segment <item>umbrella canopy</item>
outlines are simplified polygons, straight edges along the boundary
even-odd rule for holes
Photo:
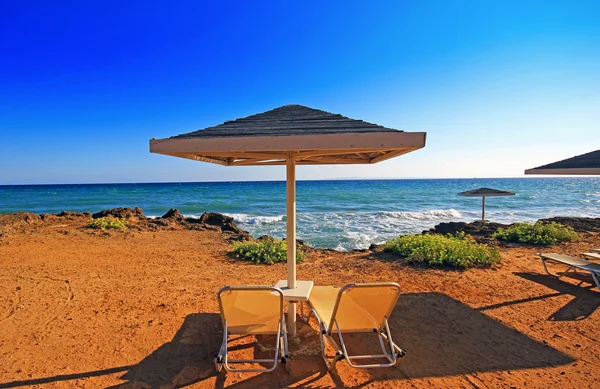
[[[511,196],[515,195],[515,193],[507,191],[500,190],[488,188],[484,188],[480,188],[459,193],[458,194],[459,196],[472,197],[482,197],[482,221],[486,222],[485,221],[485,198],[489,196]]]
[[[600,175],[600,150],[596,150],[588,153],[559,161],[527,170],[525,170],[525,174],[538,174],[561,175]]]
[[[164,139],[152,139],[149,144],[151,152],[228,166],[269,165],[286,165],[291,156],[297,165],[328,164],[373,164],[424,147],[425,143],[425,133],[408,133],[299,105],[287,105],[266,112],[227,122],[220,125]]]
[[[150,152],[229,166],[255,166],[286,165],[287,219],[287,263],[288,271],[287,284],[289,288],[296,288],[296,228],[295,165],[342,164],[373,164],[425,147],[426,132],[405,132],[299,105],[287,105],[266,112],[231,121],[212,127],[163,139],[150,139]],[[295,305],[288,310],[289,332],[293,335],[295,331]]]
[[[488,188],[480,188],[459,193],[457,194],[465,197],[472,197],[493,196],[510,196],[515,195],[515,193],[507,191],[500,190]]]

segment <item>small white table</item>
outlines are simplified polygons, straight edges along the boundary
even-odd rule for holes
[[[287,321],[288,333],[292,337],[296,336],[296,303],[299,302],[302,304],[307,301],[313,286],[313,281],[308,281],[296,280],[296,288],[288,288],[288,280],[279,280],[274,286],[282,290],[284,300],[288,302],[288,317]]]
[[[296,280],[296,288],[292,289],[288,288],[288,284],[287,280],[279,280],[274,286],[282,290],[285,301],[296,302],[307,302],[314,283],[313,281],[306,281]]]

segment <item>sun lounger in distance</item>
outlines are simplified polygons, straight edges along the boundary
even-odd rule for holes
[[[395,283],[374,283],[372,284],[350,284],[341,288],[330,286],[314,286],[309,297],[309,304],[312,309],[308,315],[313,314],[318,321],[322,355],[328,368],[333,370],[337,361],[345,358],[351,367],[362,368],[391,367],[397,363],[397,359],[405,355],[405,351],[399,347],[393,342],[388,323],[388,319],[398,299],[400,291],[399,285]],[[374,332],[377,336],[382,353],[374,355],[350,355],[343,338],[344,333]],[[337,350],[332,362],[327,359],[325,347],[325,339]],[[339,338],[339,346],[334,337],[334,333]],[[375,363],[383,359],[388,361],[384,363]],[[357,361],[367,361],[367,363],[357,363]]]
[[[585,252],[581,254],[585,257],[583,258],[595,260],[600,260],[600,253],[594,252]]]
[[[541,259],[547,274],[559,278],[566,274],[571,270],[575,271],[578,269],[586,271],[590,273],[597,287],[600,288],[600,283],[599,279],[600,275],[600,264],[588,261],[587,260],[563,254],[553,253],[538,253]],[[558,275],[550,273],[546,265],[546,261],[551,261],[563,264],[568,266],[566,270],[562,274]]]
[[[218,297],[223,327],[223,341],[220,349],[214,360],[218,372],[224,367],[227,371],[242,372],[269,372],[275,370],[281,354],[281,362],[285,364],[288,357],[288,347],[283,306],[284,308],[283,292],[278,288],[266,286],[247,286],[231,287],[227,286],[219,290]],[[273,359],[234,360],[228,359],[228,351],[227,347],[229,335],[262,335],[264,334],[277,334],[274,355]],[[249,364],[251,363],[271,363],[272,365],[264,369],[244,369],[232,368],[230,364]]]

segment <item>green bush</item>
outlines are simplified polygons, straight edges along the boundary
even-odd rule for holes
[[[435,235],[404,235],[389,241],[384,244],[384,251],[392,252],[403,256],[407,262],[414,263],[424,263],[430,266],[438,266],[445,265],[464,269],[476,266],[489,266],[500,261],[500,255],[497,249],[475,242],[472,236],[463,234],[453,235]]]
[[[118,218],[106,217],[102,217],[93,220],[87,225],[91,228],[100,229],[117,229],[121,230],[127,227],[127,221],[123,219]]]
[[[500,228],[494,233],[493,237],[498,240],[513,242],[519,242],[549,246],[554,245],[560,242],[579,240],[578,234],[570,227],[555,222],[545,223],[539,221],[534,224],[522,223],[516,223],[506,228]]]
[[[286,241],[274,239],[275,240],[253,241],[235,242],[233,245],[233,253],[238,258],[251,261],[258,264],[262,263],[270,265],[279,262],[287,262],[287,245]],[[304,258],[302,251],[298,249],[297,250],[296,258],[297,262],[302,262]]]

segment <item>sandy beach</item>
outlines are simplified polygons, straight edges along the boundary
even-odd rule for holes
[[[575,254],[600,245],[598,232],[582,233],[582,241],[543,249],[530,246],[501,246],[502,264],[494,268],[462,271],[408,266],[379,251],[341,253],[329,250],[308,251],[305,262],[298,266],[298,279],[313,280],[319,285],[342,285],[353,282],[396,281],[402,286],[402,295],[389,322],[397,343],[409,352],[396,368],[361,371],[340,362],[336,373],[328,372],[320,357],[315,322],[298,324],[298,339],[291,342],[292,370],[289,374],[281,366],[271,374],[217,374],[211,358],[220,345],[221,329],[216,293],[223,285],[270,284],[285,277],[285,264],[255,265],[230,257],[232,232],[223,233],[219,228],[187,228],[169,221],[153,229],[134,225],[121,232],[88,229],[86,216],[40,217],[35,216],[3,217],[0,233],[0,388],[30,387],[51,388],[179,388],[341,387],[368,388],[406,387],[421,388],[595,387],[600,377],[600,312],[600,292],[586,283],[579,286],[577,279],[557,280],[543,274],[542,264],[535,255],[540,250]],[[234,344],[239,354],[248,357],[267,353],[271,338],[243,339]],[[353,337],[350,346],[366,347],[366,339]]]

